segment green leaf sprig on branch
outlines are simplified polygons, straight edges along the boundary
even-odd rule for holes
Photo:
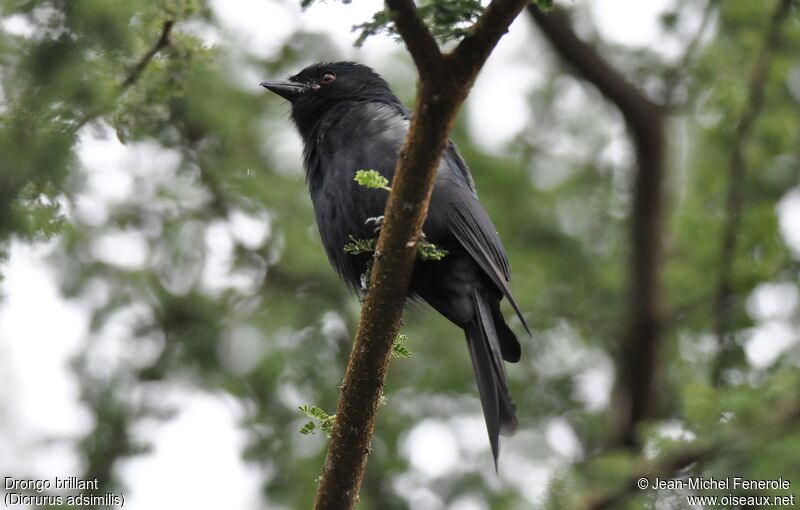
[[[360,185],[372,189],[382,189],[386,191],[391,191],[388,179],[375,170],[358,170],[355,175],[354,180]],[[427,260],[440,261],[450,253],[445,249],[437,247],[436,245],[425,240],[423,235],[423,239],[417,243],[418,258],[422,260]],[[347,254],[354,255],[374,252],[377,242],[377,238],[362,239],[358,239],[349,235],[351,241],[344,245],[344,250]]]
[[[301,413],[311,419],[300,428],[299,432],[305,436],[315,435],[317,431],[322,431],[329,439],[337,416],[329,414],[320,407],[316,406],[302,405],[297,407]],[[405,345],[409,339],[407,335],[403,334],[398,334],[393,344],[391,353],[394,358],[411,359],[413,355],[412,351]],[[386,405],[387,400],[384,394],[381,399],[381,405]]]

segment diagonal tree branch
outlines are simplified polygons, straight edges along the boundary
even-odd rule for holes
[[[170,19],[166,19],[163,23],[159,39],[155,43],[140,59],[120,86],[122,93],[135,83],[152,60],[159,52],[170,44],[170,34],[174,24],[174,20]]]
[[[420,75],[416,107],[409,131],[398,159],[372,267],[370,285],[363,306],[355,338],[343,381],[330,443],[314,506],[316,510],[350,509],[355,506],[365,470],[392,345],[398,331],[422,225],[426,216],[437,169],[455,117],[480,69],[508,25],[525,6],[527,0],[494,0],[474,26],[468,51],[464,50],[443,57],[427,27],[419,20],[412,0],[386,0],[386,5],[396,21],[397,27],[415,61]],[[498,27],[489,21],[506,24]]]
[[[643,127],[649,123],[654,110],[658,111],[659,107],[652,102],[621,73],[616,69],[592,46],[580,39],[572,28],[568,13],[560,8],[554,8],[546,14],[532,3],[527,8],[537,25],[553,46],[558,55],[576,71],[579,76],[593,85],[620,110],[631,128]],[[631,132],[632,136],[636,137],[636,132]]]
[[[141,75],[148,66],[155,56],[170,44],[170,36],[174,23],[174,19],[166,19],[162,24],[160,36],[151,48],[140,58],[127,76],[119,85],[112,101],[109,102],[88,113],[78,120],[76,124],[72,126],[72,133],[76,133],[81,130],[84,126],[98,117],[107,113],[132,85],[136,83]]]
[[[402,36],[422,79],[437,75],[441,70],[443,56],[434,37],[425,24],[418,16],[416,12],[416,7],[413,0],[386,0],[386,6],[391,14],[399,32]]]
[[[616,397],[618,423],[614,435],[615,442],[629,446],[636,445],[636,429],[638,424],[653,413],[656,403],[656,371],[662,331],[662,313],[659,302],[660,290],[659,268],[660,264],[662,227],[662,190],[666,164],[665,117],[663,108],[651,101],[608,62],[591,46],[580,39],[573,30],[567,13],[559,8],[545,14],[532,4],[528,8],[529,13],[562,59],[566,62],[584,79],[592,84],[619,109],[625,120],[636,150],[637,168],[633,185],[633,207],[631,214],[630,288],[627,324],[621,338]]]
[[[719,253],[720,266],[715,298],[715,330],[719,352],[713,368],[712,378],[715,385],[721,384],[723,373],[737,347],[730,333],[732,318],[733,301],[735,297],[733,267],[737,249],[737,240],[745,197],[745,183],[747,172],[747,146],[756,121],[762,109],[765,84],[772,56],[780,41],[782,25],[788,17],[794,0],[778,0],[767,28],[763,45],[753,65],[750,76],[747,102],[738,120],[731,145],[725,218]]]
[[[674,97],[676,89],[681,80],[685,78],[689,68],[692,64],[703,37],[709,25],[716,6],[720,0],[707,0],[701,19],[700,24],[696,32],[685,48],[680,59],[671,67],[666,70],[663,77],[664,85],[664,90],[662,103],[666,107],[671,109],[677,106],[674,102]]]
[[[714,432],[711,437],[696,439],[654,459],[650,459],[643,453],[635,463],[636,468],[625,476],[622,483],[614,487],[603,486],[597,491],[586,491],[587,496],[578,502],[574,508],[584,510],[603,510],[623,507],[626,503],[630,504],[630,498],[643,490],[638,484],[643,477],[650,484],[656,477],[666,481],[672,479],[686,470],[698,471],[698,467],[730,454],[731,451],[743,445],[751,444],[752,437],[757,436],[764,440],[765,436],[777,438],[797,430],[800,416],[800,402],[795,397],[777,402],[773,414],[765,415],[763,421],[755,423],[727,424],[727,430]]]
[[[508,31],[508,27],[521,11],[520,2],[513,0],[494,0],[475,23],[471,31],[446,58],[458,62],[458,66],[452,71],[463,73],[465,79],[470,76],[474,78],[502,36]]]

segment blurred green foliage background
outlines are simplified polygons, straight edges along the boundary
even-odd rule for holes
[[[509,253],[515,293],[535,333],[528,339],[514,318],[511,325],[523,338],[523,361],[509,368],[510,386],[519,408],[520,433],[501,442],[500,475],[492,469],[467,352],[458,329],[422,307],[407,310],[404,326],[414,358],[393,361],[359,508],[563,508],[618,488],[623,492],[620,508],[690,508],[679,491],[623,491],[645,459],[657,459],[692,445],[710,446],[711,452],[680,474],[790,479],[799,488],[800,247],[787,245],[787,222],[800,229],[800,218],[777,214],[800,183],[800,23],[796,8],[785,23],[767,75],[763,109],[746,147],[745,197],[732,268],[733,355],[717,385],[711,380],[717,352],[714,309],[730,156],[736,125],[746,104],[749,72],[765,38],[773,1],[728,0],[713,2],[710,25],[693,58],[675,70],[676,59],[653,49],[605,43],[599,38],[581,1],[574,8],[583,33],[636,84],[656,98],[673,85],[676,105],[670,112],[669,210],[664,232],[664,306],[668,316],[662,359],[661,415],[641,429],[645,453],[608,448],[609,396],[625,309],[632,154],[618,114],[596,91],[565,71],[533,29],[530,50],[516,62],[542,75],[526,99],[532,114],[518,137],[493,152],[480,149],[462,120],[453,133]],[[77,444],[85,479],[97,477],[107,488],[122,489],[118,462],[147,451],[149,441],[133,433],[141,421],[171,419],[159,396],[173,386],[189,386],[237,400],[245,411],[241,426],[248,440],[241,454],[261,471],[264,508],[309,508],[325,453],[326,437],[297,432],[306,420],[296,407],[308,403],[333,411],[359,308],[332,272],[321,249],[285,105],[256,87],[259,79],[283,75],[316,60],[352,58],[335,50],[325,34],[300,29],[267,56],[241,52],[225,37],[212,46],[203,35],[221,23],[205,0],[126,1],[4,0],[0,19],[22,21],[26,31],[0,30],[0,251],[6,256],[11,242],[57,244],[50,260],[64,295],[91,308],[91,331],[72,367],[93,426]],[[427,472],[410,462],[409,432],[425,423],[478,434],[456,434],[459,461],[440,473]],[[140,156],[135,168],[125,168],[127,192],[106,197],[78,153],[117,139]],[[687,46],[706,3],[678,0],[662,18],[664,33]],[[382,70],[406,104],[413,104],[410,61],[399,44]],[[768,326],[778,322],[790,337],[778,343]],[[147,60],[166,28],[169,41]],[[777,301],[778,316],[758,304]],[[115,356],[99,355],[114,341]]]

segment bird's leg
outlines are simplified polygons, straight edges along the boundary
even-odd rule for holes
[[[378,233],[383,225],[384,220],[384,216],[382,215],[380,216],[367,218],[364,224],[368,226],[372,224],[375,225],[374,233]]]
[[[360,279],[361,289],[363,290],[365,295],[368,289],[371,276],[372,262],[371,257],[367,263],[366,270],[361,274]]]

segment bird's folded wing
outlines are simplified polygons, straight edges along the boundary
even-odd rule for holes
[[[500,240],[488,216],[475,197],[464,196],[462,200],[451,201],[448,210],[450,220],[449,224],[453,235],[508,300],[521,321],[526,330],[530,333],[526,320],[523,315],[511,292],[508,282],[510,277],[509,266]]]

